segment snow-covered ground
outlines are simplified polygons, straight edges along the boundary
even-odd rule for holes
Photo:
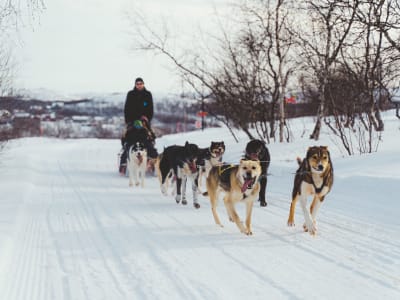
[[[201,209],[195,210],[190,201],[188,206],[177,205],[171,196],[162,197],[157,178],[146,177],[145,188],[128,188],[128,179],[117,175],[116,167],[120,141],[91,139],[65,140],[42,138],[29,138],[10,141],[0,154],[0,299],[50,299],[331,299],[400,299],[400,122],[391,111],[386,116],[385,131],[378,153],[349,157],[342,156],[326,133],[318,143],[329,145],[333,159],[335,174],[335,184],[320,210],[317,236],[313,237],[302,231],[303,216],[299,206],[296,211],[296,228],[286,227],[297,156],[304,156],[307,147],[315,143],[306,138],[312,128],[312,123],[302,120],[292,121],[295,141],[289,144],[269,144],[272,161],[269,172],[267,192],[268,207],[264,208],[255,205],[253,212],[253,237],[240,234],[236,226],[228,221],[222,202],[218,210],[225,227],[221,228],[214,224],[208,199],[200,195]],[[165,136],[157,140],[157,149],[173,144],[182,144],[187,140],[205,147],[212,141],[224,140],[227,146],[225,161],[238,163],[248,139],[239,133],[241,141],[236,144],[227,129],[209,129],[180,135]],[[244,205],[238,204],[239,215],[243,216]],[[304,129],[306,133],[302,139],[299,133]]]

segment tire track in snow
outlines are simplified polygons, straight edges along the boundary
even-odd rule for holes
[[[4,299],[43,299],[43,287],[45,275],[43,269],[45,262],[45,254],[43,250],[43,228],[38,220],[38,217],[28,213],[31,211],[33,203],[26,199],[23,216],[21,220],[25,220],[20,225],[20,230],[15,234],[18,236],[15,241],[16,246],[10,264],[11,268],[8,277],[8,287],[7,287]]]
[[[370,249],[374,246],[374,251],[381,254],[385,254],[385,256],[393,256],[393,254],[400,259],[400,242],[390,236],[398,233],[394,228],[390,234],[386,231],[392,230],[386,227],[384,232],[378,225],[375,225],[352,218],[350,219],[336,210],[324,211],[322,206],[321,212],[317,218],[319,227],[323,227],[328,226],[329,231],[333,233],[341,233],[337,235],[339,237],[351,235],[351,238],[358,244]],[[273,203],[273,208],[277,208],[277,210],[273,209],[273,213],[268,208],[262,212],[270,217],[279,215],[282,219],[282,223],[285,227],[290,205],[290,201],[282,200],[282,197],[276,197]],[[298,225],[293,229],[298,228],[302,232],[302,224],[304,219],[302,211],[295,212]],[[317,237],[327,231],[324,228],[317,233]],[[342,245],[347,245],[347,240],[346,243],[335,243],[336,247],[340,247]],[[375,244],[371,245],[369,238],[373,238]],[[367,237],[365,234],[366,227],[368,231]],[[287,208],[283,206],[287,204]]]
[[[258,281],[263,284],[269,284],[270,287],[275,289],[280,297],[284,296],[293,299],[297,299],[296,295],[292,293],[286,288],[278,283],[271,277],[268,278],[262,275],[256,267],[250,267],[237,256],[230,255],[226,250],[224,250],[219,243],[215,241],[211,243],[213,255],[214,257],[217,252],[222,259],[227,260],[227,265],[238,266],[241,268],[241,277],[255,278]],[[184,222],[173,215],[167,214],[163,215],[163,216],[168,218],[178,225],[177,228],[184,228],[184,230],[189,232],[197,239],[202,240],[204,244],[210,245],[210,241],[204,237],[203,233],[193,229],[191,225]],[[234,225],[234,229],[230,230],[226,234],[232,234],[234,239],[238,238],[241,239],[251,239],[251,237],[240,235],[239,237],[236,225]],[[151,219],[148,213],[147,217],[152,224],[162,230],[163,228],[159,223],[153,220],[158,220],[160,216],[155,214]],[[184,267],[184,263],[182,263],[182,257],[177,257],[171,253],[172,254],[169,259],[173,256],[174,259],[173,266],[178,264]],[[210,213],[210,225],[206,228],[215,227],[216,230],[221,229],[217,226],[212,225],[213,220],[212,219],[210,206],[208,204],[208,209]],[[198,290],[198,286],[201,285],[200,281],[192,278],[197,285],[193,285],[193,281],[188,283]],[[247,253],[241,251],[239,257],[248,257]],[[212,295],[212,290],[207,295],[202,294],[199,299]],[[154,203],[148,203],[146,200],[146,204],[149,208],[151,212],[151,206],[154,206]],[[188,257],[195,257],[198,255],[191,255],[187,253],[188,249],[184,250]],[[221,215],[227,219],[226,211],[222,210]],[[207,285],[204,283],[204,291],[209,290]],[[190,248],[190,252],[195,253],[195,248]],[[171,206],[177,205],[171,201]],[[187,209],[192,210],[193,208],[187,206]],[[173,241],[169,241],[170,244],[175,242]],[[164,225],[165,221],[160,223]],[[201,209],[205,209],[203,205]],[[257,264],[253,265],[257,267]]]
[[[154,249],[162,249],[162,245],[159,244],[160,240],[157,240],[157,244],[151,237],[153,236],[146,224],[152,224],[156,226],[160,226],[150,218],[147,213],[144,217],[148,222],[144,222],[135,215],[129,213],[129,209],[126,208],[120,200],[117,203],[121,209],[130,220],[134,222],[136,227],[141,229],[137,231],[145,233],[140,236],[140,242],[147,250],[146,254],[148,254],[153,262],[158,267],[157,269],[163,274],[162,281],[169,281],[168,287],[175,286],[175,293],[180,294],[182,299],[204,299],[198,294],[196,286],[190,294],[187,287],[193,284],[184,278],[172,277],[170,273],[164,270],[176,268],[176,265],[180,264],[181,259],[174,256],[173,262],[171,261],[172,253],[168,253],[168,260],[165,260],[164,256]],[[98,177],[99,186],[106,187],[110,186],[109,178],[105,178],[102,180]],[[148,290],[141,295],[141,300],[146,298],[151,299],[153,298],[150,294],[154,292]],[[147,265],[139,266],[135,260],[135,269],[139,267],[141,269],[141,273],[146,274]],[[126,177],[126,189],[130,194],[133,189],[128,187],[128,180]],[[144,286],[148,286],[146,279],[143,279],[139,285]],[[146,182],[150,179],[156,180],[156,177],[147,177]],[[122,180],[118,175],[115,182],[119,182]],[[141,201],[141,204],[149,205],[147,201]],[[159,299],[160,295],[153,295]],[[103,208],[106,212],[107,210],[103,204]],[[139,193],[134,195],[141,197]],[[149,274],[149,276],[154,276],[154,274]],[[134,205],[130,202],[130,206]],[[181,288],[185,286],[185,290]],[[149,253],[148,249],[152,250]],[[159,266],[165,266],[160,268]],[[178,275],[176,273],[172,275]]]
[[[336,212],[330,213],[327,217],[327,213],[323,214],[323,220],[317,223],[322,228],[315,238],[306,233],[301,230],[295,230],[294,232],[299,240],[295,241],[287,238],[281,234],[276,234],[272,231],[256,226],[259,230],[289,244],[295,242],[298,249],[305,253],[313,253],[316,257],[321,258],[330,263],[335,264],[340,268],[354,273],[363,278],[376,283],[378,285],[394,292],[399,292],[398,288],[400,281],[394,274],[397,274],[394,267],[391,274],[378,262],[372,263],[364,257],[348,248],[350,241],[354,241],[354,246],[365,251],[370,256],[382,255],[386,258],[392,257],[393,244],[385,239],[377,238],[377,244],[371,245],[371,236],[364,236],[360,230],[362,228],[368,228],[369,224],[362,222],[358,220],[356,226],[353,219],[350,220],[342,215],[338,215]],[[275,207],[280,208],[278,214],[283,217],[284,210],[280,204],[284,201],[277,201]],[[335,238],[325,239],[320,238],[329,233],[333,234]],[[354,227],[352,228],[342,225],[344,222],[349,223],[353,223]],[[314,246],[314,242],[318,248],[323,244],[324,251],[318,251]],[[298,221],[303,218],[302,212],[296,214]],[[272,211],[263,213],[274,219]],[[346,263],[343,262],[343,258],[347,259]],[[352,262],[348,257],[353,257]],[[292,227],[287,230],[293,231]],[[316,241],[307,242],[311,239]]]
[[[104,230],[104,229],[101,223],[93,209],[90,205],[87,204],[84,196],[79,184],[73,181],[72,177],[70,175],[64,168],[59,161],[59,167],[60,171],[67,181],[72,190],[76,197],[79,202],[80,206],[86,214],[87,217],[90,217],[91,221],[93,221],[95,228],[99,230],[100,236],[110,252],[112,253],[114,261],[118,266],[120,270],[127,271],[118,255],[114,249],[113,246]],[[120,296],[120,297],[126,298],[126,293],[123,288],[120,284],[117,278],[117,274],[115,273],[104,255],[104,249],[101,249],[98,244],[98,241],[92,240],[92,244],[96,249],[97,254],[101,257],[104,267],[108,274],[110,279],[115,287]],[[81,219],[79,219],[80,224],[81,228],[89,228],[89,225],[84,226]],[[78,232],[77,236],[80,234]]]
[[[163,249],[159,239],[156,243],[152,233],[146,224],[158,225],[149,218],[147,214],[143,216],[148,222],[144,222],[135,215],[131,214],[121,202],[117,202],[120,208],[131,221],[133,221],[138,232],[143,232],[140,236],[140,242],[143,247],[147,249],[146,253],[149,257],[151,261],[156,267],[160,277],[160,281],[170,289],[173,285],[175,288],[175,293],[181,295],[181,299],[201,299],[198,294],[188,293],[188,287],[191,283],[181,278],[170,276],[173,275],[177,275],[176,273],[172,274],[164,270],[170,269],[168,267],[176,268],[175,264],[179,262],[179,259],[175,259],[173,262],[165,260],[163,256],[157,250]],[[136,260],[133,262],[135,269],[139,268],[139,274],[145,275],[143,279],[139,278],[137,279],[142,280],[136,285],[145,287],[148,286],[148,282],[154,279],[149,277],[156,275],[155,274],[146,272],[149,266]],[[141,299],[149,299],[160,298],[160,294],[154,294],[155,291],[150,289],[150,288],[142,291]],[[143,204],[148,205],[147,201],[139,201]],[[171,253],[169,253],[168,260],[171,260]],[[148,273],[149,278],[145,277]],[[166,292],[171,292],[166,289]],[[129,204],[133,206],[133,203]],[[181,288],[185,286],[185,289]],[[166,281],[169,283],[164,283]]]
[[[61,285],[62,285],[61,289],[63,292],[63,299],[67,300],[72,299],[70,291],[71,290],[69,278],[69,274],[62,252],[62,247],[59,242],[56,234],[56,230],[51,219],[52,212],[55,201],[60,200],[60,197],[56,194],[58,194],[55,187],[55,181],[51,185],[51,203],[48,207],[46,214],[46,218],[47,228],[49,229],[50,239],[53,245],[57,262],[60,269]],[[61,224],[57,227],[66,228],[66,224]],[[59,217],[59,223],[63,223],[61,217]],[[66,252],[66,249],[63,250]],[[64,231],[67,232],[67,230]],[[85,298],[88,299],[88,297]]]

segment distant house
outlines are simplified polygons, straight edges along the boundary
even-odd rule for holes
[[[12,115],[13,119],[22,118],[30,118],[31,114],[27,112],[22,110],[14,110]]]
[[[73,116],[72,117],[73,122],[82,123],[89,123],[91,119],[91,117],[89,116],[75,116],[77,115]]]

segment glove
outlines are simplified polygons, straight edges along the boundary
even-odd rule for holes
[[[147,117],[143,115],[143,116],[140,117],[140,120],[143,122],[147,123],[148,125],[149,121]]]

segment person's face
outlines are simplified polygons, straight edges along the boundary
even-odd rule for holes
[[[136,89],[141,90],[145,89],[144,88],[144,83],[139,81],[140,82],[136,82],[135,85]]]

